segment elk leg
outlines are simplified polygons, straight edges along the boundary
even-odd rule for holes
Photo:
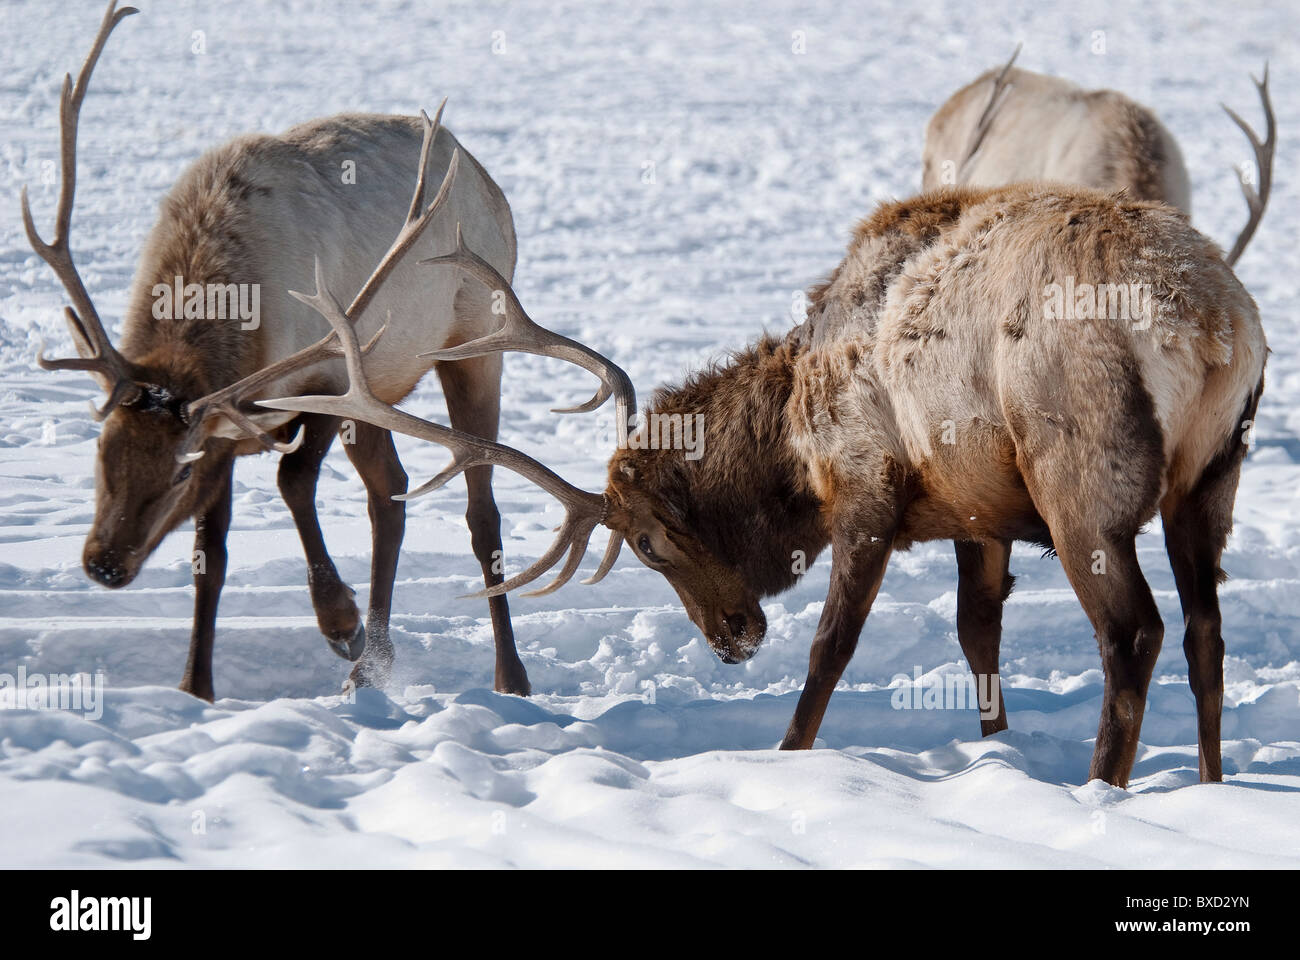
[[[1185,502],[1163,513],[1167,552],[1172,566],[1181,604],[1185,628],[1183,645],[1188,667],[1189,682],[1197,705],[1199,774],[1201,782],[1216,782],[1222,779],[1220,730],[1223,695],[1223,662],[1225,647],[1221,634],[1221,616],[1217,594],[1220,555],[1226,539],[1215,536],[1216,519],[1188,508]]]
[[[499,422],[501,363],[499,354],[439,364],[436,368],[443,387],[451,423],[454,428],[488,440],[496,440]],[[490,587],[504,581],[499,514],[491,487],[492,466],[472,467],[465,472],[468,493],[467,522],[475,555],[479,561],[486,586]],[[506,596],[495,596],[488,599],[496,650],[494,688],[499,692],[528,696],[532,692],[526,671],[517,651]]]
[[[309,591],[320,629],[334,652],[345,659],[355,660],[363,647],[365,635],[354,599],[354,591],[342,581],[326,549],[317,515],[315,497],[321,464],[332,443],[338,422],[336,417],[305,413],[298,421],[305,429],[303,442],[297,450],[281,457],[277,479],[280,492],[294,519],[307,561]]]
[[[955,541],[959,578],[957,605],[957,628],[959,641],[975,677],[981,715],[981,735],[986,737],[1008,728],[1006,712],[998,674],[1003,605],[1013,586],[1015,580],[1007,574],[1012,544],[1008,541],[991,541],[986,543]]]
[[[350,680],[356,686],[384,687],[389,681],[394,654],[389,632],[390,611],[398,561],[405,529],[405,503],[392,498],[406,492],[408,477],[400,462],[389,431],[354,420],[356,442],[345,444],[347,454],[367,487],[369,512],[372,528],[371,589],[365,629],[365,652],[351,671]]]
[[[231,517],[233,458],[224,467],[216,494],[204,511],[196,517],[193,566],[196,596],[191,641],[185,671],[178,689],[211,703],[214,699],[212,663],[216,618],[220,595],[224,585],[228,556],[226,543]]]
[[[1150,679],[1162,645],[1164,628],[1158,610],[1138,562],[1135,541],[1142,526],[1157,512],[1165,467],[1162,432],[1149,394],[1135,369],[1117,361],[1080,366],[1070,396],[1087,397],[1088,417],[1047,418],[1039,409],[1011,409],[1008,414],[1023,479],[1075,593],[1093,627],[1099,647],[1105,679],[1102,706],[1089,777],[1126,787],[1135,759]],[[1040,401],[1053,410],[1063,401],[1055,396]],[[1080,336],[1094,336],[1087,325],[1080,326]]]
[[[1138,563],[1135,545],[1136,530],[1123,538],[1051,526],[1052,538],[1071,584],[1093,626],[1100,649],[1105,679],[1102,709],[1089,776],[1125,788],[1134,762],[1150,679],[1163,641],[1163,625],[1148,585]]]
[[[1211,463],[1191,492],[1180,499],[1168,498],[1161,504],[1167,551],[1175,577],[1184,619],[1184,650],[1188,665],[1189,682],[1197,704],[1199,772],[1201,782],[1216,782],[1222,779],[1220,728],[1223,696],[1223,661],[1225,648],[1221,633],[1222,621],[1216,589],[1224,576],[1219,563],[1232,526],[1232,512],[1245,444],[1234,441]],[[1253,406],[1244,419],[1253,417]]]
[[[860,633],[880,586],[891,550],[893,530],[877,537],[858,531],[846,532],[833,536],[830,587],[811,650],[808,675],[793,717],[781,745],[780,749],[808,749],[812,747],[834,688],[855,651]]]

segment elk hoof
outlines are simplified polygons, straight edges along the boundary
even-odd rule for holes
[[[178,686],[179,690],[197,698],[211,703],[215,700],[213,687],[210,681],[206,683],[198,682],[187,676]]]
[[[523,667],[520,663],[517,669],[504,672],[498,672],[494,685],[496,692],[524,697],[531,697],[531,684]]]
[[[327,636],[327,641],[331,649],[340,657],[351,662],[357,661],[365,648],[366,637],[364,624],[359,624],[353,634],[341,636]]]

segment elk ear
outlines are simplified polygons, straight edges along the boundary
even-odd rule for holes
[[[210,426],[206,432],[206,437],[216,437],[236,440],[249,438],[246,431],[225,417],[220,415],[211,417]],[[249,414],[249,419],[261,430],[269,432],[292,420],[300,414],[293,411],[268,411],[264,412]]]
[[[635,481],[636,477],[636,472],[635,467],[630,464],[624,463],[620,465],[620,470],[627,479],[629,481]]]

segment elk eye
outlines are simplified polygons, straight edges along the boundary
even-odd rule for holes
[[[637,543],[638,550],[648,559],[656,562],[660,559],[653,550],[648,536],[642,534]]]
[[[185,465],[177,474],[173,482],[174,485],[179,485],[188,479],[192,472],[192,465]]]

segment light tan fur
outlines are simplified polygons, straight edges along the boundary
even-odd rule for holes
[[[962,213],[946,221],[938,235],[891,269],[882,301],[862,294],[881,287],[882,252],[907,235],[910,203],[891,204],[865,223],[829,285],[814,291],[813,345],[795,365],[796,385],[789,409],[793,441],[824,487],[853,485],[884,456],[924,475],[930,508],[942,502],[944,511],[926,513],[924,536],[980,539],[998,535],[1003,504],[1029,504],[1017,475],[1024,444],[1047,443],[1057,434],[1105,439],[1108,426],[1126,406],[1124,376],[1131,370],[1151,398],[1163,445],[1162,490],[1176,494],[1188,490],[1239,425],[1235,420],[1261,377],[1266,347],[1255,304],[1221,260],[1218,249],[1167,206],[1062,185],[1022,184],[996,190],[952,192]],[[1048,284],[1063,284],[1068,273],[1077,284],[1142,283],[1153,290],[1155,310],[1146,329],[1143,320],[1046,320],[1043,293]],[[1100,509],[1128,500],[1123,473],[1106,481]],[[946,423],[955,442],[942,443]],[[1100,483],[1109,465],[1098,462]]]
[[[143,254],[132,289],[121,350],[130,360],[152,355],[167,363],[182,362],[198,348],[208,361],[206,391],[228,384],[317,341],[330,330],[317,313],[289,295],[290,290],[311,291],[314,259],[319,257],[340,299],[350,299],[388,247],[405,215],[423,136],[419,118],[352,114],[311,121],[279,135],[244,136],[205,154],[188,169],[169,194]],[[377,392],[394,402],[404,397],[430,368],[417,355],[491,330],[491,312],[454,308],[461,287],[476,287],[456,271],[417,266],[415,262],[453,248],[457,223],[461,223],[467,244],[510,280],[516,260],[515,234],[508,205],[498,186],[447,129],[440,128],[430,153],[426,176],[436,185],[458,146],[463,160],[445,211],[405,255],[357,324],[364,341],[374,334],[389,314],[404,319],[385,334],[366,362]],[[157,321],[151,313],[155,283],[170,283],[178,273],[188,283],[260,283],[262,323],[257,330],[243,330],[238,320]],[[268,397],[301,391],[308,380],[313,389],[345,389],[346,381],[341,360],[296,373],[261,392]],[[344,162],[355,164],[356,183],[344,183]]]
[[[927,125],[921,188],[929,191],[946,185],[999,186],[1019,181],[1053,180],[1112,190],[1127,189],[1134,198],[1163,201],[1191,214],[1189,177],[1176,141],[1151,110],[1114,90],[1085,90],[1067,80],[1012,67],[1007,73],[1007,88],[978,150],[967,161],[966,152],[1001,69],[990,70],[952,95],[936,112]]]

